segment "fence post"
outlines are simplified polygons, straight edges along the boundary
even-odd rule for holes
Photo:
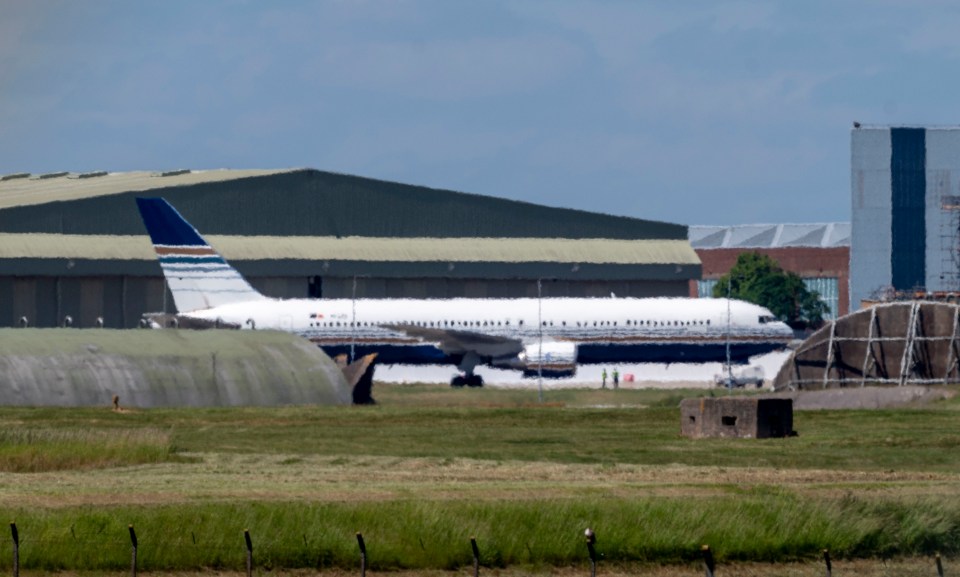
[[[701,547],[706,577],[714,577],[715,567],[715,563],[713,555],[709,545],[706,544]]]
[[[356,536],[361,556],[361,577],[365,577],[366,571],[366,550],[364,540],[362,534],[357,531]]]
[[[939,553],[937,553],[935,557],[936,566],[938,575],[940,577],[944,577],[943,567],[942,564],[941,557]]]
[[[244,532],[244,536],[246,548],[246,571],[247,577],[252,577],[253,559],[253,550],[252,541],[250,535],[249,530],[245,529]]]
[[[13,545],[13,577],[19,577],[19,537],[17,528],[15,522],[10,523]]]
[[[823,549],[822,554],[823,552],[823,557],[825,564],[825,568],[826,572],[825,573],[826,577],[832,577],[832,565],[828,549]]]
[[[474,577],[479,577],[480,555],[479,550],[476,542],[476,538],[472,536],[470,539],[473,556]]]
[[[131,557],[131,576],[136,577],[137,573],[137,556],[138,542],[136,534],[132,523],[128,528],[132,546]]]
[[[596,541],[595,533],[588,527],[585,531],[586,542],[590,561],[591,571],[591,577],[596,577],[596,567],[597,557],[594,545]]]

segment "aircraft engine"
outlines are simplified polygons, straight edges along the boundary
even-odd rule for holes
[[[535,377],[539,374],[548,377],[557,378],[574,376],[576,372],[577,351],[576,344],[564,342],[544,342],[542,346],[538,343],[529,344],[518,356],[525,377]]]
[[[174,328],[197,329],[209,329],[213,328],[222,329],[241,329],[240,325],[235,323],[226,323],[219,319],[215,320],[209,320],[168,313],[143,313],[139,326],[146,328]]]

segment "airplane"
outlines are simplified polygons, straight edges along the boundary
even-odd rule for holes
[[[624,298],[410,299],[274,299],[260,294],[163,198],[137,198],[138,209],[155,249],[178,314],[153,313],[144,316],[151,326],[210,327],[278,330],[296,333],[319,345],[330,357],[345,354],[352,360],[375,352],[383,364],[452,364],[462,373],[452,377],[451,386],[482,386],[483,380],[474,370],[481,365],[521,371],[524,376],[568,377],[574,375],[578,364],[659,363],[747,362],[750,357],[783,348],[794,338],[792,330],[765,308],[739,300],[695,298]]]

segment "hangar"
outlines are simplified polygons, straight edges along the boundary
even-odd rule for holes
[[[796,348],[781,368],[774,382],[775,390],[815,390],[831,388],[863,387],[869,385],[917,385],[948,384],[960,381],[960,305],[928,301],[907,301],[873,305],[827,323]]]
[[[136,196],[166,197],[261,293],[278,298],[427,298],[557,296],[687,296],[689,282],[700,277],[700,261],[687,240],[687,228],[682,225],[580,211],[308,169],[178,171],[159,172],[11,174],[0,177],[0,326],[136,327],[144,312],[174,312],[173,303],[134,203]]]
[[[719,278],[728,273],[741,253],[754,252],[766,255],[776,261],[783,269],[798,274],[809,290],[817,292],[828,307],[827,320],[848,314],[850,307],[847,288],[849,283],[851,223],[837,222],[813,224],[767,224],[724,226],[690,226],[689,233],[691,244],[702,263],[702,278],[691,285],[691,296],[710,297]]]

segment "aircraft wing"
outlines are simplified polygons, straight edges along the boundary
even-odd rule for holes
[[[520,340],[468,331],[422,327],[404,324],[402,325],[382,325],[386,328],[404,333],[427,342],[436,342],[441,351],[450,355],[464,354],[473,352],[482,357],[488,357],[497,358],[517,355],[524,350],[524,345]]]

